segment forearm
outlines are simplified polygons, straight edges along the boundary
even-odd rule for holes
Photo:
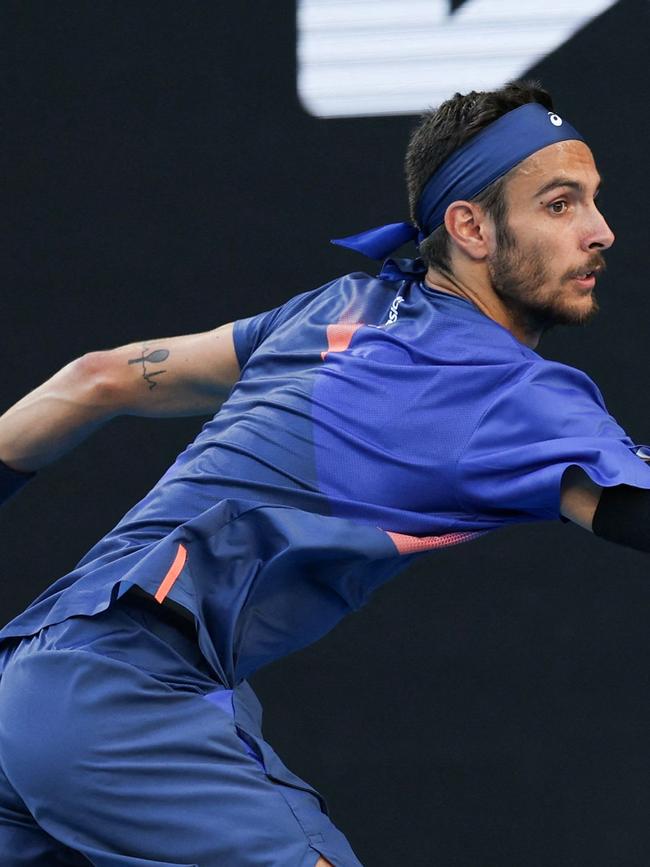
[[[90,354],[68,364],[51,378],[21,399],[0,417],[0,460],[13,469],[24,472],[37,470],[53,461],[73,448],[118,412],[116,402],[111,399],[110,390],[103,378],[97,354]]]

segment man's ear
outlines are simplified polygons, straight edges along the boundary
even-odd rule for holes
[[[475,260],[481,260],[486,258],[489,252],[493,228],[492,222],[480,205],[472,202],[459,200],[450,204],[445,213],[444,224],[448,234],[454,242],[466,255]]]

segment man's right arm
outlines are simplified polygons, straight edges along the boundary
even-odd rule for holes
[[[546,520],[558,514],[558,486],[560,490],[559,512],[561,516],[604,539],[639,550],[650,551],[650,469],[645,448],[632,446],[630,438],[607,411],[599,391],[587,375],[578,370],[553,363],[537,362],[514,385],[500,389],[473,432],[457,465],[457,499],[476,515],[484,515],[493,520],[509,511],[531,520]]]
[[[9,468],[21,472],[34,471],[50,463],[74,447],[107,421],[118,415],[136,415],[152,417],[203,415],[214,413],[239,377],[239,367],[233,341],[233,327],[232,323],[207,332],[137,343],[106,351],[92,352],[68,364],[51,378],[19,401],[0,417],[0,461]]]
[[[605,540],[641,551],[650,552],[650,490],[624,484],[603,488],[592,482],[584,471],[574,465],[563,474],[561,493],[561,512],[563,516]]]
[[[560,510],[563,517],[593,533],[593,519],[598,506],[603,488],[593,482],[583,470],[574,465],[568,468],[562,476]]]

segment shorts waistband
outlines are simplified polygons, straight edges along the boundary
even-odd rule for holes
[[[194,618],[190,611],[167,597],[162,604],[137,585],[133,585],[120,599],[117,604],[125,604],[150,613],[166,624],[174,627],[183,633],[188,638],[196,640],[197,632]]]

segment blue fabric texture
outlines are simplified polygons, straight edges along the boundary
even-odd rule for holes
[[[541,358],[467,301],[425,286],[420,261],[390,260],[378,278],[355,272],[297,297],[274,310],[236,323],[234,335],[242,373],[228,400],[145,497],[69,573],[58,580],[0,632],[0,639],[31,634],[76,614],[97,615],[135,584],[154,596],[182,549],[187,557],[167,595],[194,615],[201,649],[219,682],[232,689],[262,666],[318,639],[425,549],[465,541],[508,524],[560,518],[560,481],[568,466],[579,465],[597,484],[650,487],[650,468],[633,453],[636,445],[608,413],[599,390],[584,372]]]
[[[322,853],[337,867],[361,867],[347,841],[329,819],[324,799],[310,786],[290,772],[262,737],[260,704],[246,682],[228,691],[214,679],[194,640],[151,613],[151,605],[129,596],[96,617],[73,617],[17,644],[6,644],[0,654],[0,855],[3,867],[94,864],[98,867],[175,867],[220,867],[226,863],[243,867],[313,867]]]

